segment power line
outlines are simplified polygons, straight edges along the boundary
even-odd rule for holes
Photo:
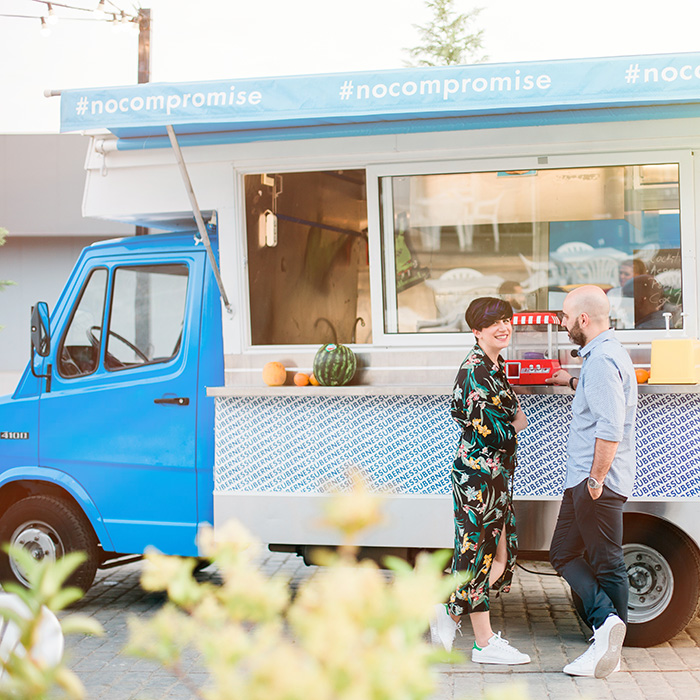
[[[116,27],[130,27],[142,32],[145,24],[150,24],[150,11],[133,4],[133,12],[122,9],[114,0],[100,0],[94,9],[51,0],[27,0],[42,5],[47,10],[46,14],[37,15],[0,13],[0,17],[39,20],[41,24],[41,33],[45,36],[49,34],[52,26],[58,22],[59,18],[56,8],[64,10],[89,13],[91,17],[73,17],[61,14],[60,19],[66,21],[78,21],[107,22]]]

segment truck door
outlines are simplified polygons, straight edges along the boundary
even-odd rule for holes
[[[41,395],[39,464],[72,474],[96,504],[117,553],[140,552],[150,544],[164,553],[194,555],[197,523],[196,438],[198,351],[202,294],[203,256],[185,255],[168,258],[158,254],[158,264],[150,257],[106,261],[86,274],[79,294],[53,344],[55,370],[50,392]]]

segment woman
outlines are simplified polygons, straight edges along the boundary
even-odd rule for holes
[[[483,297],[472,301],[464,316],[477,341],[463,362],[457,375],[451,406],[451,414],[462,430],[452,474],[456,537],[452,571],[466,572],[469,580],[452,594],[448,605],[436,605],[431,625],[431,639],[450,650],[463,613],[469,614],[475,638],[471,660],[480,663],[509,664],[527,664],[531,658],[513,647],[491,628],[489,612],[489,589],[494,588],[498,594],[510,590],[517,550],[512,494],[509,485],[515,466],[516,434],[527,426],[527,420],[505,375],[500,352],[508,346],[512,335],[512,309],[509,303],[497,298]]]

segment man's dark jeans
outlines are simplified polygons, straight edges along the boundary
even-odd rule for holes
[[[628,600],[628,579],[622,553],[622,507],[627,499],[604,486],[601,496],[597,500],[592,499],[585,480],[576,486],[565,490],[557,523],[550,548],[550,561],[557,572],[561,574],[581,599],[588,624],[599,629],[609,614],[616,613],[626,624]]]

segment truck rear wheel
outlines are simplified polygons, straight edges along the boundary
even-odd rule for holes
[[[625,523],[623,538],[624,557],[629,583],[628,628],[624,645],[636,647],[648,647],[666,642],[687,627],[697,612],[700,595],[700,557],[695,547],[688,537],[663,521],[649,518],[629,518]],[[586,622],[580,598],[572,591],[573,602],[579,616]]]
[[[98,548],[95,534],[83,514],[72,504],[50,495],[38,495],[25,498],[9,507],[0,520],[0,541],[29,551],[36,560],[48,559],[54,561],[71,552],[84,551],[88,559],[68,578],[67,585],[76,586],[84,591],[89,589],[94,579],[98,564]],[[3,551],[0,555],[0,580],[4,582],[12,581],[27,587],[28,583],[25,572],[18,561]]]

